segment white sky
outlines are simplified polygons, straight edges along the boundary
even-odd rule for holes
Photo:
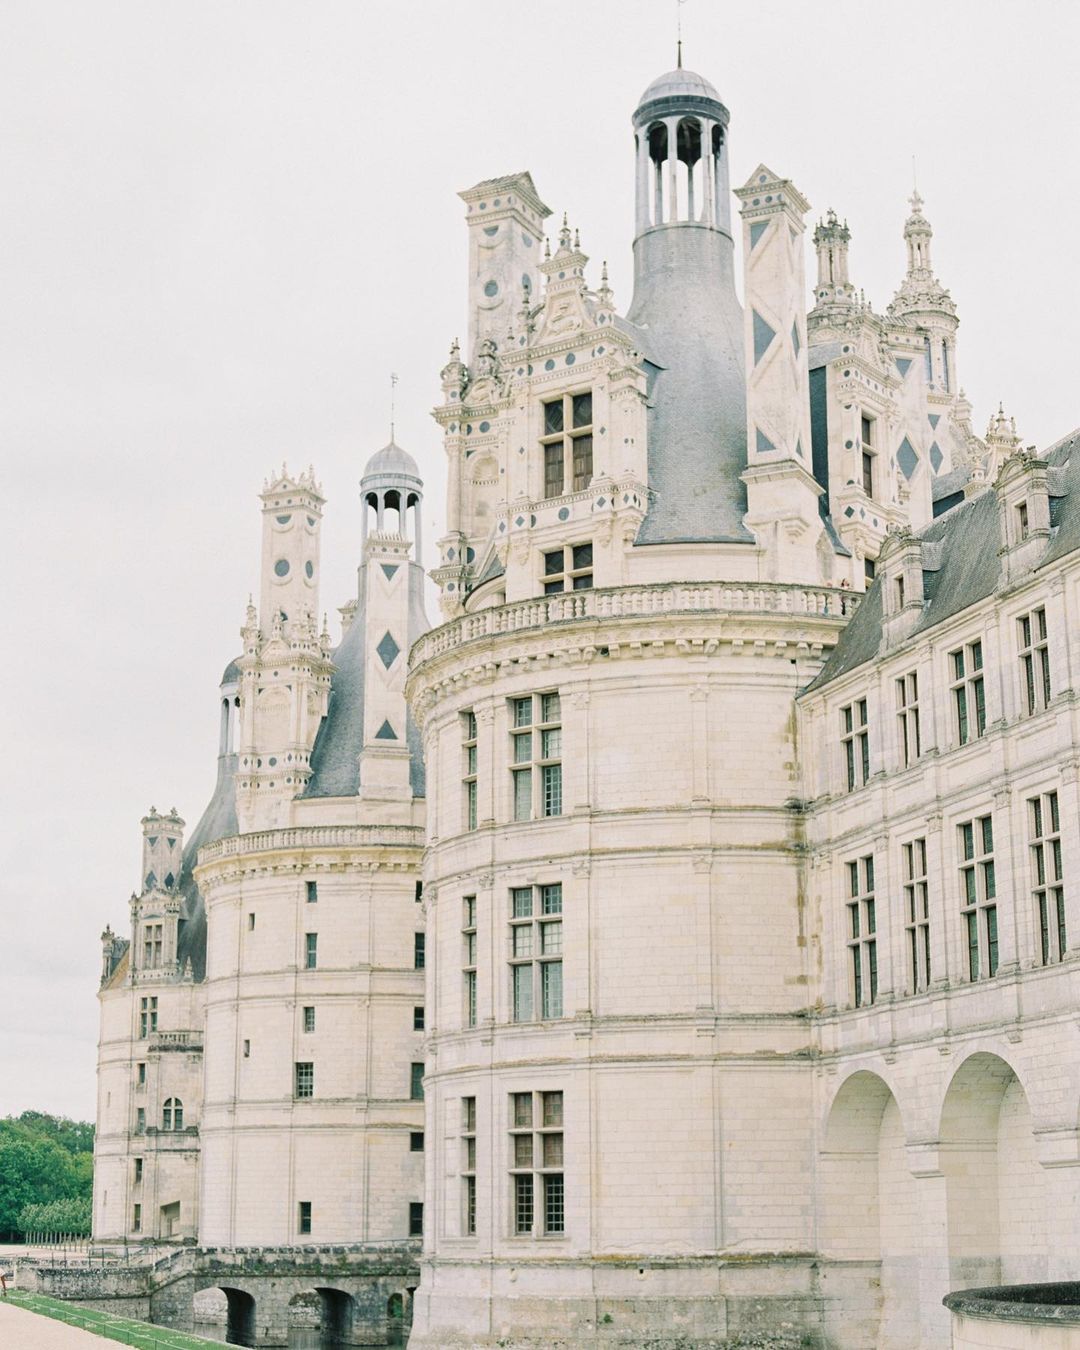
[[[329,500],[323,535],[323,606],[332,612],[352,594],[359,551],[356,483],[366,457],[387,440],[389,371],[399,373],[397,437],[422,464],[429,541],[440,532],[444,460],[430,411],[450,339],[464,332],[465,233],[457,191],[480,179],[529,167],[545,202],[580,228],[594,286],[606,256],[620,310],[630,305],[633,169],[630,115],[645,84],[673,64],[675,0],[586,0],[557,6],[406,0],[211,0],[7,0],[0,12],[0,450],[9,481],[2,702],[8,770],[3,776],[0,938],[0,1115],[33,1107],[93,1118],[99,934],[106,922],[127,934],[127,900],[139,876],[139,817],[175,804],[193,828],[211,791],[215,768],[218,676],[235,653],[247,592],[258,589],[259,487],[272,466],[315,464]],[[934,266],[960,306],[958,368],[981,430],[1001,397],[1026,441],[1045,445],[1080,424],[1077,360],[1080,87],[1075,76],[1080,10],[1068,0],[848,4],[691,0],[683,9],[686,65],[713,80],[730,109],[734,185],[761,161],[793,180],[813,204],[811,223],[831,205],[851,223],[853,280],[883,310],[902,274],[912,154],[934,234]]]

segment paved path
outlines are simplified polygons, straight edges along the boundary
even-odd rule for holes
[[[5,1350],[102,1350],[115,1344],[83,1330],[72,1327],[53,1319],[19,1308],[8,1302],[0,1300],[0,1346]]]

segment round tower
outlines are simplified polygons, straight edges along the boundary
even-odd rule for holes
[[[655,496],[637,542],[651,544],[699,541],[751,542],[742,521],[747,497],[740,476],[746,464],[745,389],[742,310],[735,291],[727,135],[730,115],[709,80],[679,67],[651,82],[633,113],[637,171],[633,301],[627,317],[645,331],[645,356],[650,363],[649,482]]]
[[[429,1020],[426,1053],[427,1152],[424,1262],[410,1342],[413,1350],[678,1345],[703,1350],[781,1335],[785,1344],[814,1337],[819,1313],[811,1191],[815,1087],[807,1017],[814,956],[808,947],[793,694],[812,679],[845,620],[844,593],[808,583],[740,580],[756,557],[743,527],[746,420],[743,317],[734,292],[726,162],[727,111],[702,77],[678,69],[651,85],[634,115],[639,174],[634,341],[643,357],[649,390],[632,389],[631,411],[646,405],[648,479],[654,498],[635,542],[632,573],[593,568],[608,489],[590,488],[590,535],[574,515],[576,493],[553,498],[566,531],[517,564],[520,591],[507,602],[488,594],[412,646],[407,690],[432,783],[424,866]],[[559,385],[553,356],[535,385],[516,385],[528,424],[563,451],[576,389]],[[755,219],[785,193],[771,230],[787,252],[801,225],[802,197],[763,169],[746,195]],[[782,337],[804,348],[800,274],[789,262]],[[543,520],[544,500],[508,510],[500,529],[523,531]],[[797,462],[809,439],[802,423],[775,439]],[[600,340],[582,306],[575,335],[581,346]],[[601,413],[629,448],[633,420]],[[759,258],[774,246],[759,234]]]

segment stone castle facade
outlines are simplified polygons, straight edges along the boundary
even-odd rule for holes
[[[744,301],[737,299],[727,110],[709,81],[680,67],[654,81],[635,108],[634,298],[624,313],[566,221],[547,243],[547,208],[527,172],[462,192],[469,243],[468,337],[441,372],[448,506],[434,570],[443,623],[428,627],[418,525],[422,488],[413,459],[392,442],[366,465],[359,582],[337,646],[318,623],[321,493],[312,473],[275,475],[264,487],[260,602],[222,679],[218,790],[190,839],[176,811],[143,819],[144,862],[128,940],[104,935],[94,1234],[101,1240],[183,1240],[218,1249],[420,1241],[410,1346],[945,1347],[944,1293],[968,1285],[1077,1277],[1074,1230],[1080,1207],[1080,1052],[1075,1044],[1080,934],[1080,731],[1073,671],[1080,677],[1080,432],[1036,454],[1000,410],[980,438],[958,379],[957,307],[932,270],[930,226],[916,194],[903,231],[907,267],[893,302],[878,314],[851,282],[849,229],[831,210],[812,232],[817,277],[806,312],[807,199],[763,164],[736,190]]]

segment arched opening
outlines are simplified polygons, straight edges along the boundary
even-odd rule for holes
[[[403,1294],[398,1291],[390,1296],[387,1305],[387,1346],[400,1346],[404,1344],[405,1327],[404,1322],[405,1302]]]
[[[383,495],[384,504],[383,519],[383,531],[403,534],[405,529],[401,495],[396,489],[389,489]]]
[[[676,136],[678,201],[676,209],[677,219],[693,221],[699,218],[704,200],[702,189],[703,174],[701,125],[696,118],[684,118],[678,123]]]
[[[919,1304],[918,1271],[919,1236],[914,1185],[906,1158],[905,1135],[898,1106],[888,1085],[875,1074],[859,1070],[843,1083],[830,1110],[819,1166],[822,1255],[828,1263],[827,1281],[832,1287],[828,1307],[844,1306],[843,1318],[829,1328],[836,1347],[887,1346],[892,1350],[918,1350],[919,1324],[910,1314]]]
[[[1012,1068],[996,1055],[980,1051],[964,1061],[952,1079],[943,1104],[940,1133],[942,1168],[946,1182],[950,1288],[1035,1282],[1047,1279],[1046,1179],[1037,1157],[1030,1110],[1024,1089]]]
[[[713,218],[719,225],[727,220],[727,203],[725,199],[727,176],[723,169],[722,159],[724,138],[722,127],[714,124],[711,134],[712,150],[712,164]]]
[[[230,1287],[216,1286],[197,1291],[193,1300],[193,1321],[195,1333],[211,1339],[223,1340],[227,1344],[254,1348],[256,1341],[256,1307],[254,1297],[245,1291]]]
[[[668,136],[666,124],[656,123],[648,131],[648,145],[651,179],[652,225],[660,225],[667,217],[665,213],[665,175],[664,170],[668,156]],[[666,204],[670,213],[670,203]]]
[[[181,1100],[177,1098],[169,1098],[164,1102],[162,1117],[162,1131],[179,1131],[184,1129],[183,1105]]]
[[[354,1324],[356,1307],[353,1297],[344,1291],[332,1288],[317,1287],[299,1292],[292,1297],[287,1308],[288,1350],[342,1350],[355,1344]]]

